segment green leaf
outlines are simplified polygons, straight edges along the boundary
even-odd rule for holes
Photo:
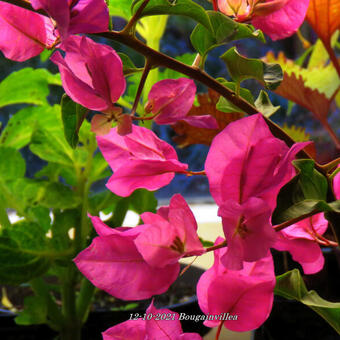
[[[293,163],[299,173],[288,183],[282,188],[277,198],[277,206],[273,214],[272,219],[273,224],[279,224],[291,219],[316,211],[338,211],[338,202],[326,203],[328,186],[326,178],[314,168],[314,160],[295,160]]]
[[[200,237],[199,239],[203,246],[204,247],[210,247],[214,245],[214,242],[213,242],[206,240],[205,240]]]
[[[132,61],[128,55],[119,52],[118,54],[123,64],[123,72],[125,76],[129,76],[129,75],[143,71],[143,68],[137,68]]]
[[[327,301],[323,299],[313,290],[309,291],[307,289],[299,271],[300,270],[295,269],[276,277],[276,284],[275,288],[274,293],[288,299],[294,299],[301,302],[311,308],[323,318],[340,334],[340,303],[335,303]]]
[[[254,59],[246,58],[240,55],[236,49],[236,47],[232,47],[232,48],[222,55],[221,58],[226,64],[230,74],[234,81],[239,82],[244,81],[242,80],[253,78],[265,85],[265,87],[271,90],[275,90],[280,84],[283,79],[283,73],[281,68],[279,64],[268,64],[258,59]]]
[[[0,180],[4,181],[14,179],[25,176],[26,166],[25,161],[21,155],[20,152],[12,148],[8,148],[0,145]]]
[[[70,209],[76,207],[80,204],[80,197],[72,190],[66,186],[61,183],[56,182],[54,183],[47,183],[45,187],[45,192],[43,197],[39,203],[43,206],[50,208],[57,209]]]
[[[62,164],[65,166],[73,166],[75,159],[75,153],[69,145],[65,139],[63,131],[63,127],[61,119],[60,110],[59,106],[55,106],[55,109],[53,111],[49,112],[51,119],[45,120],[43,124],[39,124],[38,128],[34,132],[32,136],[30,147],[31,151],[42,159],[51,162]]]
[[[0,137],[0,144],[18,149],[19,149],[27,145],[31,140],[32,135],[36,129],[40,126],[44,127],[48,126],[52,126],[55,122],[55,118],[59,113],[59,106],[40,106],[38,107],[27,107],[19,111],[12,116],[8,122]]]
[[[240,108],[236,106],[225,98],[221,96],[220,96],[219,100],[216,105],[216,109],[220,111],[228,113],[231,112],[245,112],[240,109]],[[240,96],[252,105],[254,105],[254,100],[253,96],[249,90],[244,88],[240,88],[239,90],[240,92]],[[228,82],[223,79],[216,79],[218,80],[225,86],[235,92],[236,90],[236,84],[232,82]]]
[[[269,117],[279,110],[280,108],[280,106],[273,106],[268,95],[266,91],[261,90],[259,95],[255,102],[255,105],[259,112],[261,112],[264,116]]]
[[[79,209],[67,209],[62,211],[63,212],[58,211],[54,213],[54,220],[52,226],[52,242],[54,249],[61,251],[68,249],[72,246],[72,241],[69,237],[68,233],[70,229],[75,227],[80,221],[80,213]]]
[[[89,180],[90,182],[94,182],[107,177],[111,175],[112,173],[108,168],[108,164],[106,160],[104,159],[103,154],[99,152],[94,155],[93,159],[92,168],[90,173]]]
[[[64,129],[64,134],[67,141],[72,148],[76,148],[79,140],[79,135],[78,137],[79,130],[89,110],[77,103],[73,102],[71,98],[65,94],[63,94],[61,102],[61,108],[62,118]]]
[[[1,265],[0,270],[0,282],[3,284],[18,284],[26,282],[41,275],[48,270],[51,263],[49,253],[49,248],[45,232],[36,224],[25,221],[21,221],[8,228],[2,228],[0,238],[0,261]]]
[[[150,0],[148,4],[142,13],[141,17],[155,15],[180,15],[188,17],[193,19],[201,24],[208,29],[211,30],[211,25],[209,17],[203,7],[190,0],[154,0]],[[138,9],[145,0],[135,0],[133,3],[131,8],[132,14],[135,14]]]
[[[129,20],[131,16],[131,8],[132,0],[110,0],[109,5],[109,10],[110,16],[117,16],[125,18],[127,20]]]
[[[18,316],[15,318],[15,322],[20,325],[24,325],[41,324],[46,323],[47,319],[47,306],[44,299],[39,296],[29,296],[24,299],[24,310],[20,312]]]
[[[60,85],[60,79],[58,82],[58,76],[53,75],[48,71],[44,69],[38,69],[26,68],[12,73],[0,83],[0,108],[9,105],[23,103],[38,105],[48,104],[46,98],[49,93],[48,84]]]
[[[213,29],[201,24],[198,24],[193,31],[190,37],[191,42],[193,46],[199,53],[203,57],[212,49],[218,46],[226,44],[232,41],[247,38],[253,38],[265,42],[264,34],[260,30],[256,30],[252,27],[254,26],[238,23],[230,18],[219,12],[213,11],[207,11]]]
[[[154,195],[154,192],[151,192],[145,189],[139,189],[135,191],[134,191],[132,195],[130,197],[130,209],[134,211],[139,214],[140,214],[147,211],[150,212],[156,212],[157,204],[157,200]]]

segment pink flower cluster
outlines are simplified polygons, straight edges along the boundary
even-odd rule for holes
[[[238,331],[247,331],[259,327],[268,317],[272,307],[275,278],[270,248],[290,251],[296,261],[301,263],[306,273],[315,273],[323,267],[323,256],[315,238],[326,230],[328,224],[321,214],[310,220],[304,220],[276,234],[271,224],[271,216],[276,205],[276,197],[279,191],[295,174],[291,163],[297,152],[310,143],[296,143],[290,149],[281,141],[273,137],[260,113],[231,123],[214,139],[207,157],[205,169],[209,181],[211,193],[219,207],[219,214],[222,218],[225,239],[216,239],[216,246],[225,242],[229,246],[215,251],[215,264],[201,278],[196,289],[201,309],[205,314],[237,313],[238,321],[224,321],[225,327]],[[205,251],[198,238],[196,221],[184,198],[178,194],[172,197],[169,206],[160,208],[156,214],[146,212],[141,215],[144,224],[131,228],[109,228],[97,217],[90,217],[99,236],[93,240],[91,245],[77,256],[75,262],[82,273],[95,285],[122,299],[143,299],[166,291],[179,274],[178,260],[184,256],[202,255]],[[126,196],[139,187],[154,190],[168,184],[176,172],[186,172],[187,165],[178,162],[175,150],[149,130],[134,125],[132,133],[121,137],[114,128],[106,136],[97,136],[98,146],[114,172],[107,185],[109,189],[122,196]],[[250,303],[256,303],[259,307],[254,314],[249,309]],[[211,327],[219,325],[217,320],[207,320],[206,324]]]
[[[295,33],[302,24],[306,15],[310,0],[218,0],[218,9],[223,13],[234,18],[238,21],[242,22],[251,21],[251,24],[256,28],[260,29],[274,40],[284,39]]]
[[[197,294],[201,310],[207,314],[233,313],[238,315],[238,321],[222,321],[227,328],[237,331],[247,331],[259,327],[268,317],[272,307],[275,278],[270,248],[290,252],[293,258],[301,264],[306,274],[318,272],[323,266],[324,259],[317,241],[327,228],[327,220],[320,214],[299,222],[279,232],[275,232],[271,220],[279,190],[296,174],[290,161],[309,143],[296,143],[290,148],[283,142],[272,135],[261,113],[230,123],[213,141],[204,166],[211,193],[219,208],[218,214],[222,219],[224,238],[216,239],[214,265],[202,275],[197,287]],[[121,59],[111,47],[73,34],[102,32],[108,30],[109,12],[104,0],[31,0],[32,8],[44,10],[48,17],[0,1],[0,49],[6,57],[18,61],[23,61],[39,54],[46,48],[58,47],[61,51],[54,52],[51,59],[59,68],[64,89],[72,100],[92,110],[103,112],[94,122],[92,130],[101,131],[97,136],[98,146],[113,172],[106,187],[119,196],[127,197],[136,189],[156,190],[170,183],[176,173],[189,174],[188,165],[179,161],[175,149],[150,130],[131,123],[132,118],[114,106],[124,92],[126,86]],[[129,300],[145,299],[166,291],[179,275],[179,260],[184,257],[203,255],[206,251],[198,237],[195,217],[183,197],[178,193],[171,198],[169,205],[158,209],[157,213],[145,212],[141,214],[142,224],[132,228],[125,227],[111,228],[95,216],[89,216],[98,235],[74,260],[78,268],[94,285],[118,298]],[[303,21],[309,1],[285,0],[218,0],[220,11],[241,21],[249,20],[276,40],[293,34]],[[210,116],[188,116],[194,101],[196,90],[195,81],[185,78],[164,80],[155,84],[149,92],[145,112],[154,114],[154,121],[159,124],[172,124],[182,119],[195,127],[216,128],[218,123]],[[170,321],[143,320],[129,321],[113,327],[103,333],[104,340],[123,339],[143,339],[200,340],[200,335],[183,333],[177,318]],[[119,127],[102,126],[106,119],[116,119]],[[219,321],[207,320],[206,325],[212,327],[219,326]],[[146,313],[158,313],[152,303]],[[334,189],[339,192],[339,177],[335,178]],[[257,308],[248,308],[256,303]]]
[[[50,48],[61,40],[65,40],[70,34],[83,33],[93,33],[107,31],[109,20],[108,8],[104,0],[82,0],[78,1],[66,0],[32,0],[31,5],[36,9],[42,9],[51,17],[49,18],[34,12],[0,1],[0,49],[7,58],[17,61],[24,61],[39,54],[46,48]]]

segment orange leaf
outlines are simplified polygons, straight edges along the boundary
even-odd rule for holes
[[[336,30],[340,28],[340,0],[310,0],[309,8],[308,9],[306,18],[309,23],[318,35],[320,39],[324,42],[324,44],[330,45],[330,40],[332,35]]]
[[[205,115],[209,114],[215,118],[219,127],[218,129],[211,129],[199,128],[192,126],[184,121],[180,121],[173,125],[172,126],[177,135],[172,139],[177,143],[179,147],[185,147],[194,144],[201,144],[210,145],[214,137],[226,127],[230,122],[235,121],[243,117],[244,113],[226,113],[216,109],[216,105],[219,99],[219,95],[215,92],[209,89],[208,93],[197,94],[199,106],[193,106],[188,115],[190,116],[201,115]]]
[[[331,102],[326,96],[318,91],[305,86],[304,82],[301,76],[297,77],[294,73],[289,74],[284,71],[284,76],[283,80],[281,84],[274,92],[298,104],[299,105],[304,107],[310,111],[321,121],[326,121],[328,113],[330,108]]]

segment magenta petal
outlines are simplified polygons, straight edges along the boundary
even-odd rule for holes
[[[133,159],[172,160],[178,160],[176,152],[172,146],[157,137],[154,132],[146,128],[133,125],[131,134],[124,136],[120,136],[115,128],[108,134],[104,136],[97,136],[98,145],[104,157],[109,164],[113,171],[115,171],[122,166],[122,163]]]
[[[69,28],[70,18],[70,12],[69,7],[68,0],[31,0],[32,7],[35,9],[44,9],[49,15],[51,17],[56,21],[58,30],[61,36],[65,38],[67,37],[67,33]]]
[[[145,327],[146,321],[141,319],[136,320],[129,320],[112,327],[108,329],[102,333],[103,337],[103,340],[116,340],[120,339],[129,340],[145,340],[146,332]]]
[[[180,194],[176,194],[171,198],[170,202],[168,214],[168,219],[171,225],[174,225],[176,228],[178,237],[184,242],[185,246],[185,253],[193,255],[200,255],[204,253],[204,249],[199,239],[197,232],[197,223],[195,218],[190,208],[184,198]]]
[[[276,40],[286,38],[294,34],[297,30],[302,24],[305,18],[309,4],[309,0],[288,0],[286,5],[282,8],[268,15],[255,17],[251,20],[255,28],[260,29],[265,33],[270,36],[272,40]]]
[[[143,259],[136,247],[133,241],[134,237],[128,236],[124,236],[124,232],[120,235],[111,235],[94,238],[90,246],[77,255],[74,261],[80,271],[96,286],[101,289],[118,298],[128,300],[137,300],[149,298],[153,295],[164,293],[175,280],[179,272],[179,264],[169,265],[162,268],[157,268],[149,266]]]
[[[293,175],[293,167],[291,162],[297,152],[303,148],[309,143],[296,143],[289,149],[284,142],[273,137],[261,114],[257,114],[249,117],[244,118],[230,124],[219,134],[214,138],[206,160],[205,167],[209,182],[211,193],[218,205],[227,200],[231,199],[240,203],[244,202],[251,197],[256,197],[264,199],[273,210],[276,204],[276,197],[281,187],[289,181]]]
[[[135,189],[144,188],[153,191],[158,189],[170,183],[176,172],[182,172],[187,169],[187,165],[174,160],[165,161],[149,160],[134,160],[118,169],[111,177],[106,185],[109,190],[120,196],[125,197],[129,196]]]
[[[229,313],[230,315],[237,316],[237,320],[228,320],[224,322],[226,328],[236,331],[246,331],[254,329],[260,326],[268,317],[271,310],[273,299],[273,290],[276,283],[272,258],[268,251],[267,256],[256,262],[249,263],[245,263],[244,269],[239,271],[224,270],[220,263],[220,256],[224,254],[226,250],[222,249],[215,253],[215,259],[214,266],[204,273],[201,277],[197,286],[197,294],[200,307],[205,314],[216,315],[223,313]],[[217,320],[208,320],[204,323],[210,327],[215,327],[221,322]],[[250,305],[257,308],[249,308]]]
[[[95,33],[104,32],[108,30],[109,20],[109,12],[108,7],[105,2],[105,0],[79,0],[76,4],[71,11],[71,19],[69,29],[69,34],[86,33]]]
[[[247,158],[248,151],[261,140],[267,138],[273,138],[272,134],[263,119],[261,114],[250,116],[229,124],[224,130],[215,137],[211,145],[205,164],[205,170],[208,177],[211,193],[218,205],[223,202],[222,193],[230,199],[239,200],[240,185],[244,185],[236,178],[240,178],[240,172],[244,166],[243,160]],[[230,177],[230,187],[222,188],[221,183],[227,172]],[[241,160],[236,162],[239,158]]]
[[[237,316],[237,320],[228,320],[224,322],[224,326],[230,330],[240,332],[249,331],[258,328],[268,317],[272,308],[273,298],[273,291],[275,284],[274,280],[262,282],[257,282],[250,277],[239,275],[238,272],[231,272],[224,276],[220,276],[213,281],[209,287],[208,295],[211,308],[209,312],[216,315],[228,312],[233,316]],[[219,322],[213,321],[205,322],[216,326]],[[251,308],[248,306],[256,306],[256,308]]]
[[[146,262],[153,266],[162,267],[167,264],[176,263],[179,259],[185,255],[201,255],[205,251],[197,235],[197,223],[188,205],[180,194],[176,194],[171,199],[167,214],[164,217],[160,215],[147,212],[140,215],[144,222],[148,224],[146,231],[139,234],[135,241],[138,250],[142,255]]]
[[[301,264],[302,267],[305,274],[313,274],[319,272],[323,268],[324,262],[324,258],[321,251],[320,246],[314,241],[303,239],[298,238],[294,239],[289,239],[280,231],[279,237],[273,247],[278,250],[283,251],[289,251],[291,254],[293,259]]]
[[[193,80],[186,78],[181,78],[177,79],[167,79],[160,81],[153,85],[148,96],[149,102],[152,103],[152,112],[160,114],[153,120],[159,124],[171,124],[184,118],[192,107],[196,91],[196,87]]]
[[[191,125],[199,128],[214,129],[218,129],[219,127],[215,118],[209,115],[203,115],[201,116],[188,116],[183,119],[186,122]]]
[[[311,240],[316,239],[311,235],[316,233],[320,235],[324,234],[328,227],[328,220],[326,220],[323,213],[319,213],[296,223],[280,231],[289,239],[301,238]]]
[[[176,230],[165,220],[159,220],[152,225],[149,225],[145,232],[139,234],[139,235],[135,240],[135,244],[138,250],[148,264],[155,267],[163,267],[166,265],[178,263],[178,261],[181,257],[183,255],[170,248],[176,236]]]
[[[100,97],[96,94],[90,86],[83,82],[73,73],[71,68],[67,65],[59,52],[55,52],[49,59],[56,64],[59,68],[60,73],[62,81],[63,87],[65,91],[72,99],[74,101],[92,110],[101,111],[107,109],[108,106],[105,100]]]
[[[175,339],[183,333],[180,321],[177,313],[173,312],[168,309],[157,310],[153,305],[152,302],[146,311],[146,315],[150,314],[154,316],[157,315],[161,316],[163,314],[168,317],[171,313],[171,319],[169,320],[164,319],[162,320],[157,320],[155,316],[146,321],[146,329],[147,339],[154,340],[164,340]],[[162,319],[162,317],[157,318]]]
[[[4,54],[6,58],[21,62],[40,54],[46,47],[54,42],[55,38],[53,34],[53,26],[50,19],[28,10],[0,1],[0,49]]]
[[[228,250],[221,259],[222,262],[228,269],[239,270],[243,268],[243,261],[249,262],[258,260],[266,256],[270,248],[274,243],[276,239],[276,235],[270,223],[271,210],[266,203],[262,200],[254,197],[250,199],[242,205],[240,205],[234,201],[227,201],[220,208],[218,213],[222,218],[224,234],[228,243]]]
[[[187,169],[187,165],[179,162],[174,148],[167,143],[158,138],[151,130],[133,125],[131,133],[125,136],[119,136],[116,129],[112,129],[110,133],[104,136],[97,136],[98,145],[104,157],[114,172],[106,186],[116,194],[125,197],[129,195],[135,190],[139,188],[145,188],[149,190],[156,190],[168,184],[173,178],[176,172],[183,172]]]
[[[105,99],[109,105],[116,102],[124,92],[126,84],[123,72],[123,67],[121,59],[113,49],[109,49],[104,45],[98,44],[89,39],[83,38],[80,46],[80,50],[85,56],[86,62],[86,66],[90,75],[92,76],[92,83],[95,90],[99,93],[101,97]]]
[[[50,58],[59,68],[63,86],[67,94],[76,102],[92,110],[100,111],[104,111],[112,107],[113,103],[118,100],[125,90],[125,80],[123,76],[122,63],[116,52],[108,46],[96,43],[86,37],[71,36],[62,45],[66,55],[64,59],[58,51]]]

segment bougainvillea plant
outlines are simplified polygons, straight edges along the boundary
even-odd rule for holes
[[[325,164],[318,164],[313,144],[305,135],[297,140],[295,130],[275,124],[271,117],[277,110],[270,101],[267,91],[273,91],[311,112],[323,125],[339,150],[340,141],[326,118],[340,106],[340,64],[337,58],[340,0],[213,0],[204,7],[191,0],[0,0],[0,49],[5,58],[20,63],[40,55],[42,61],[50,60],[59,73],[53,74],[45,69],[24,68],[9,75],[0,84],[0,108],[15,104],[29,104],[11,116],[0,137],[0,284],[29,284],[35,294],[25,299],[25,308],[16,318],[17,323],[26,325],[45,323],[59,333],[62,340],[81,340],[81,328],[87,318],[96,287],[122,300],[141,300],[165,293],[181,273],[179,260],[185,257],[198,257],[214,251],[214,264],[201,277],[197,285],[198,302],[208,327],[217,327],[217,340],[223,327],[240,332],[258,329],[270,315],[275,294],[297,300],[312,308],[340,334],[340,304],[322,299],[318,294],[307,290],[297,268],[275,277],[271,249],[288,252],[307,275],[319,272],[324,267],[324,258],[320,246],[339,248],[340,180],[339,169],[340,159],[333,157]],[[196,218],[180,192],[171,197],[168,206],[157,207],[154,192],[170,183],[177,174],[189,176],[206,176],[212,197],[217,204],[224,235],[211,244],[198,236]],[[199,340],[201,335],[183,332],[178,314],[167,309],[157,310],[152,301],[143,317],[114,326],[103,333],[103,339]],[[192,56],[173,58],[160,51],[160,42],[166,27],[168,16],[184,16],[197,24],[189,37],[195,52]],[[176,149],[151,131],[152,122],[185,131],[181,138],[188,144],[203,143],[210,145],[204,169],[195,169],[179,160]],[[260,43],[287,38],[296,33],[306,51],[297,61],[269,53],[261,59],[241,55],[235,47],[252,39]],[[228,79],[210,76],[206,70],[206,59],[214,48],[225,46],[225,52],[220,56],[228,72]],[[21,152],[25,146],[45,163],[43,168],[26,177],[26,164]],[[135,67],[132,56],[117,52],[110,46],[113,41],[143,56],[144,67]],[[216,99],[198,109],[196,101],[198,84],[204,85]],[[64,91],[60,105],[49,105],[49,85],[62,87]],[[263,87],[256,100],[251,90],[241,86],[243,79],[255,78]],[[140,214],[140,224],[134,227],[121,227],[128,209]],[[306,20],[319,39],[312,43],[303,38],[299,28]],[[107,191],[96,193],[93,184],[106,178]],[[113,28],[118,17],[125,19],[125,26],[119,32]],[[8,216],[8,209],[13,209],[22,220],[14,223]],[[218,318],[225,313],[238,316],[234,320]],[[112,215],[103,222],[99,215],[103,212]],[[46,277],[55,277],[58,284],[50,284]]]

